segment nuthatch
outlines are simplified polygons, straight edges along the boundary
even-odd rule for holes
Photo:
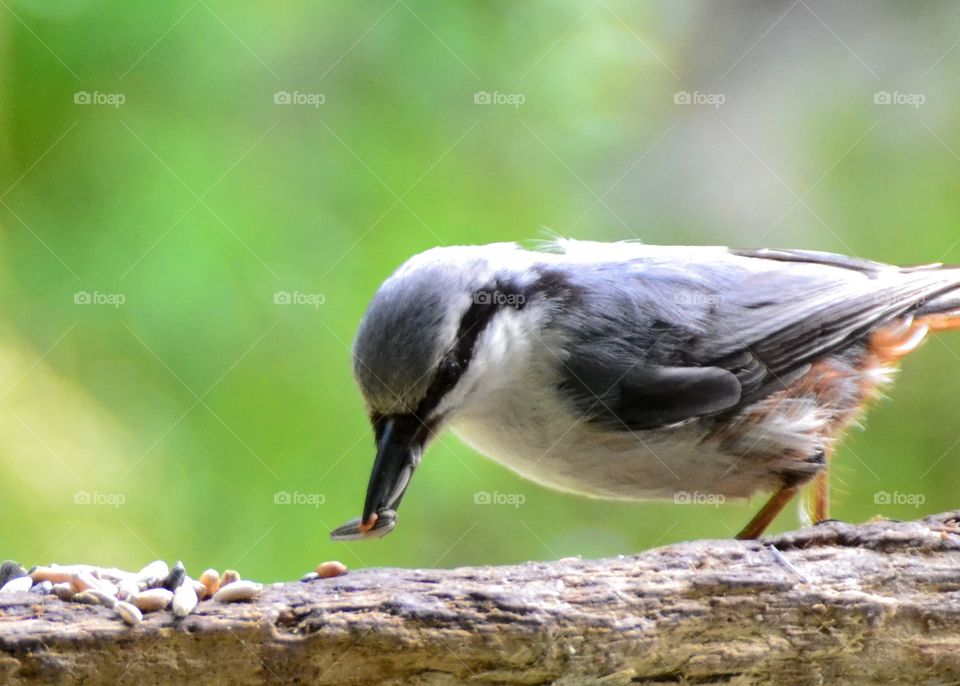
[[[333,532],[336,540],[386,534],[396,525],[396,510],[428,441],[448,427],[471,446],[523,476],[555,489],[601,498],[629,500],[668,498],[689,491],[742,499],[759,491],[774,494],[740,534],[742,538],[757,538],[804,484],[811,484],[807,504],[811,520],[828,518],[827,461],[840,436],[891,377],[900,358],[916,348],[928,332],[960,327],[960,269],[933,265],[905,268],[828,253],[793,250],[734,250],[721,247],[662,247],[630,242],[609,244],[561,240],[545,251],[525,250],[513,244],[433,248],[408,260],[380,287],[360,325],[353,349],[354,369],[374,429],[377,451],[361,517]]]

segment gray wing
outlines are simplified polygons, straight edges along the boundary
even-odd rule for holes
[[[587,419],[634,430],[652,428],[730,410],[758,400],[804,374],[812,362],[856,342],[884,322],[918,309],[926,302],[960,286],[960,271],[953,269],[907,269],[825,253],[790,251],[734,251],[697,252],[695,260],[681,247],[673,256],[660,251],[656,257],[559,270],[567,282],[572,304],[556,318],[567,331],[560,386]]]

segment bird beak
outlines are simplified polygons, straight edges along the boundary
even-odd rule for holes
[[[400,502],[416,467],[419,463],[427,433],[422,424],[415,416],[384,416],[377,425],[377,453],[368,485],[362,517],[361,531],[365,531],[371,529],[376,520],[371,521],[372,516],[384,510],[395,510]]]

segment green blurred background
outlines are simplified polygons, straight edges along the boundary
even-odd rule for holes
[[[446,435],[429,450],[401,508],[398,530],[382,541],[333,544],[328,530],[359,513],[374,451],[360,397],[351,379],[349,345],[366,303],[382,280],[408,256],[435,245],[543,238],[549,232],[578,238],[812,248],[905,263],[960,260],[960,98],[960,24],[954,3],[686,2],[323,2],[250,3],[209,0],[147,4],[100,0],[5,0],[0,3],[0,451],[0,555],[27,563],[84,562],[137,567],[154,558],[183,559],[189,569],[233,567],[260,580],[292,579],[324,559],[338,558],[350,565],[447,566],[628,553],[692,537],[730,537],[763,501],[709,505],[605,503],[551,492],[520,479]],[[960,506],[960,336],[943,336],[907,361],[899,386],[840,452],[834,464],[834,515],[842,519],[907,518]],[[774,528],[797,525],[792,507]]]

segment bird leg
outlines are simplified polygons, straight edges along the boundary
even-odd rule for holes
[[[735,538],[742,540],[748,540],[758,538],[792,499],[800,488],[799,484],[785,484],[774,494],[754,517]]]
[[[811,485],[811,491],[809,501],[810,506],[809,513],[813,525],[829,519],[829,475],[826,469],[815,476]]]

